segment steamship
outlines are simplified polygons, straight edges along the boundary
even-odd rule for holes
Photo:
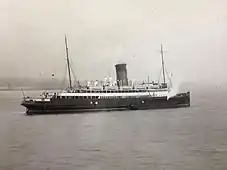
[[[162,44],[161,47],[162,75],[163,79],[161,83],[156,82],[148,83],[137,84],[133,83],[129,83],[128,79],[127,74],[126,64],[115,64],[116,74],[116,81],[114,81],[107,79],[101,84],[95,81],[92,86],[89,82],[87,85],[74,87],[72,84],[71,75],[71,70],[69,58],[68,53],[67,40],[65,36],[66,59],[67,63],[67,67],[69,79],[69,86],[67,89],[54,93],[47,92],[43,93],[38,97],[24,97],[22,101],[21,105],[25,107],[27,115],[37,114],[58,113],[81,113],[95,111],[128,110],[160,109],[168,108],[189,107],[190,105],[190,91],[170,95],[172,91],[172,86],[167,83],[166,78],[163,55]]]

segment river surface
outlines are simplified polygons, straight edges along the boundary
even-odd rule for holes
[[[121,111],[79,114],[51,115],[29,116],[24,116],[24,108],[20,106],[21,96],[21,92],[0,92],[0,170],[108,170],[227,170],[227,91],[218,90],[214,91],[192,93],[192,103],[190,108],[169,109],[161,110],[131,111]],[[28,92],[34,94],[38,92]]]

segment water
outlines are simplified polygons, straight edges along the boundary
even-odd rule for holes
[[[85,114],[53,115],[27,116],[23,115],[24,109],[19,105],[21,97],[21,92],[0,92],[0,170],[72,170],[154,170],[227,170],[227,91],[216,90],[211,92],[192,93],[192,106],[187,108],[160,110],[108,112]]]

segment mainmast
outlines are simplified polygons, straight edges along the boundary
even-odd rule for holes
[[[69,79],[69,88],[72,89],[72,84],[71,75],[69,62],[68,49],[67,42],[67,38],[65,34],[65,42],[66,50],[67,64]]]
[[[162,65],[162,69],[163,77],[164,85],[166,83],[165,76],[165,68],[164,63],[163,50],[162,43],[161,45],[161,51]]]

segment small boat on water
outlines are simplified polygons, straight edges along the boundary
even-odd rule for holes
[[[166,79],[164,63],[162,45],[161,48],[162,70],[163,83],[154,82],[150,83],[136,84],[132,83],[130,84],[128,79],[127,74],[126,64],[115,64],[116,72],[116,81],[106,79],[104,83],[100,84],[96,81],[91,86],[89,82],[86,86],[73,87],[72,82],[71,75],[71,71],[68,53],[67,39],[65,38],[66,53],[67,59],[67,64],[69,80],[69,86],[67,89],[60,91],[56,93],[50,93],[46,92],[41,95],[41,97],[24,97],[22,101],[21,105],[25,107],[27,115],[36,114],[45,114],[52,113],[56,114],[67,113],[82,113],[96,111],[127,110],[161,109],[167,108],[190,107],[190,93],[189,91],[172,95],[171,92],[172,86],[167,84]]]

